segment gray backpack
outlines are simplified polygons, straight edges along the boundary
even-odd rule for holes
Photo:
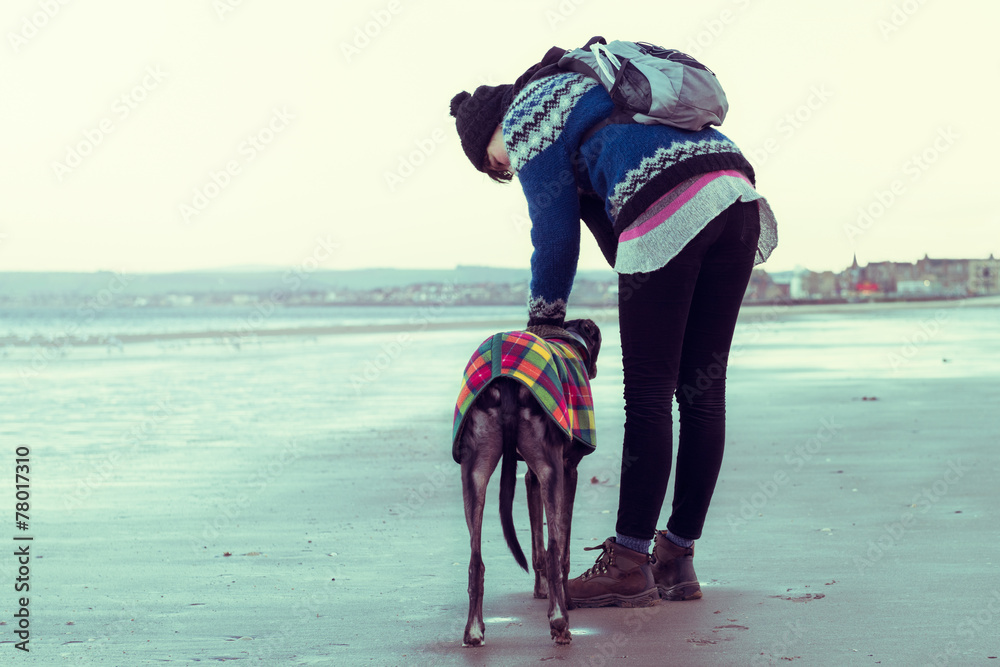
[[[582,48],[567,51],[558,62],[558,70],[578,72],[598,80],[609,93],[616,106],[611,117],[588,132],[588,136],[608,123],[635,122],[645,124],[662,124],[688,130],[700,130],[711,125],[721,125],[728,110],[727,98],[714,73],[692,57],[679,51],[642,42],[616,41],[606,43],[603,37],[594,37]]]

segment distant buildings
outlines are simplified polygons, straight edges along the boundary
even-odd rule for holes
[[[926,255],[915,263],[885,262],[874,262],[862,267],[858,264],[856,256],[851,266],[841,274],[840,288],[842,297],[849,298],[861,296],[906,297],[965,297],[1000,293],[1000,261],[991,255],[986,259],[933,259]]]
[[[969,260],[967,265],[968,277],[968,286],[970,294],[980,295],[1000,293],[1000,260],[994,259],[992,253],[987,260]]]
[[[778,282],[763,269],[755,269],[752,273],[744,298],[744,302],[768,302],[787,301],[791,299],[791,282]]]
[[[932,259],[928,255],[914,263],[890,262],[873,262],[861,267],[855,255],[851,266],[838,274],[831,271],[815,272],[803,269],[771,275],[762,270],[754,270],[747,290],[744,302],[811,301],[902,300],[907,299],[951,298],[1000,294],[1000,261],[991,255],[986,259]]]
[[[992,256],[986,259],[933,259],[927,256],[915,263],[875,262],[860,267],[856,255],[850,267],[841,272],[800,270],[770,274],[761,268],[753,271],[744,299],[745,303],[931,299],[1000,294],[1000,261]],[[430,302],[452,305],[518,305],[525,302],[528,286],[526,282],[500,284],[486,282],[469,284],[445,284],[429,283],[359,292],[338,292],[338,303],[417,304]],[[617,303],[617,281],[613,276],[607,281],[578,279],[574,285],[572,299],[576,306],[611,306]]]
[[[225,275],[211,274],[193,278],[185,274],[165,282],[154,282],[155,276],[137,276],[129,289],[110,289],[107,274],[68,275],[73,283],[90,280],[89,288],[68,289],[33,278],[33,287],[20,286],[19,294],[12,278],[7,277],[8,289],[0,289],[0,305],[49,306],[79,308],[85,314],[106,308],[206,307],[233,306],[268,309],[278,306],[399,305],[408,306],[525,305],[528,291],[527,270],[502,270],[485,267],[463,267],[444,279],[439,271],[413,271],[407,282],[397,281],[396,286],[358,286],[346,286],[339,280],[317,274],[310,283],[291,284],[280,274]],[[933,259],[926,255],[915,263],[873,262],[861,267],[855,256],[851,265],[841,272],[799,270],[771,273],[759,268],[753,271],[744,298],[744,303],[807,302],[834,302],[952,298],[1000,294],[1000,261],[992,255],[984,259]],[[611,271],[576,277],[572,297],[574,305],[592,307],[618,304],[618,281]]]

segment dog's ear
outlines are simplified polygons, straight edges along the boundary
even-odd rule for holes
[[[565,328],[576,333],[582,338],[586,345],[588,350],[588,361],[587,368],[588,376],[592,379],[596,377],[597,371],[597,360],[601,345],[601,333],[599,328],[596,323],[588,319],[578,319],[565,322]]]
[[[597,361],[601,346],[602,338],[600,330],[596,323],[589,319],[585,319],[580,321],[580,329],[582,334],[587,342],[590,353],[588,367],[588,374],[591,379],[595,378],[597,374]]]

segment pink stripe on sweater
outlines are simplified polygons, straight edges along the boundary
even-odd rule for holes
[[[713,172],[706,174],[693,183],[676,199],[652,217],[636,227],[625,232],[619,237],[620,241],[632,240],[641,236],[667,220],[679,210],[685,204],[698,194],[698,192],[715,179],[727,176],[739,178],[749,183],[747,177],[741,172],[734,170],[726,170]],[[664,197],[670,196],[669,191]]]

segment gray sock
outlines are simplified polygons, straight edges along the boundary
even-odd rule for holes
[[[694,543],[694,540],[689,539],[678,536],[668,531],[666,533],[666,538],[676,545],[686,548],[692,547]]]
[[[627,548],[648,555],[652,540],[647,539],[643,539],[627,536],[616,532],[616,543]]]

